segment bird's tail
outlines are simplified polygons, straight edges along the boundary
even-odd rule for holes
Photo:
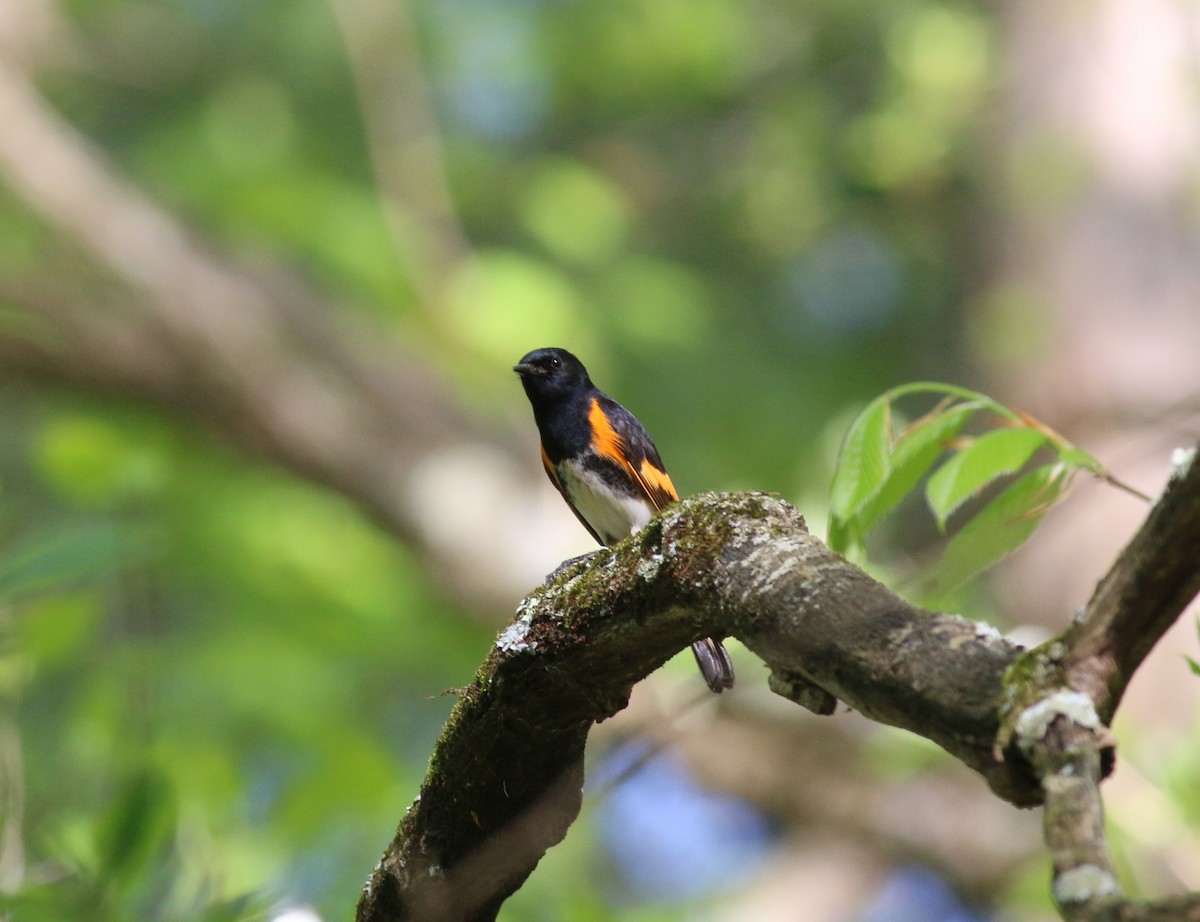
[[[706,638],[692,644],[692,650],[701,673],[712,692],[720,694],[724,689],[733,687],[735,679],[733,666],[730,656],[718,639]]]

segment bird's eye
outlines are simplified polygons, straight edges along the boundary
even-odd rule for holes
[[[561,366],[562,362],[558,357],[553,357],[550,361],[551,366],[556,368]]]

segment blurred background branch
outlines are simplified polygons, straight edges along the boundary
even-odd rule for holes
[[[47,380],[134,396],[192,417],[231,442],[350,496],[399,536],[417,542],[449,591],[471,606],[525,584],[539,574],[523,562],[535,533],[522,528],[487,534],[488,525],[502,526],[505,519],[485,518],[454,538],[437,518],[445,514],[434,483],[421,482],[422,471],[466,454],[491,456],[491,485],[520,509],[524,497],[542,484],[533,465],[519,466],[513,445],[503,433],[458,408],[432,361],[411,356],[396,342],[381,350],[351,327],[333,322],[333,308],[308,288],[277,273],[254,273],[201,246],[167,213],[116,177],[91,147],[52,112],[19,71],[0,68],[0,115],[10,127],[0,144],[0,166],[10,187],[98,266],[103,276],[66,294],[56,275],[20,285],[44,289],[33,293],[9,289],[9,308],[25,314],[16,330],[0,339],[5,368]]]
[[[379,198],[394,244],[396,258],[407,263],[432,328],[444,335],[449,331],[441,316],[446,282],[470,255],[470,245],[458,220],[444,163],[445,153],[436,120],[408,3],[377,0],[332,0],[331,7],[341,29],[355,83]]]

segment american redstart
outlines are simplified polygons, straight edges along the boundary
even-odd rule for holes
[[[541,439],[542,462],[548,476],[585,528],[601,545],[609,546],[645,526],[654,514],[680,499],[653,442],[643,426],[628,410],[594,386],[583,364],[570,352],[557,348],[544,348],[527,353],[515,367],[531,403]],[[712,691],[718,693],[734,684],[733,662],[719,640],[708,638],[691,644],[701,674]]]

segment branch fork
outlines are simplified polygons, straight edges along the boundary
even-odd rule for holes
[[[614,548],[559,574],[528,597],[460,700],[438,743],[421,795],[407,813],[358,905],[358,922],[447,918],[489,920],[535,867],[544,850],[562,838],[579,808],[587,728],[623,708],[633,684],[697,638],[725,634],[737,637],[769,667],[771,689],[819,714],[831,713],[838,699],[876,720],[927,736],[982,775],[997,795],[1020,807],[1045,803],[1044,835],[1054,861],[1054,895],[1065,919],[1200,919],[1200,902],[1192,896],[1145,904],[1125,902],[1108,856],[1099,783],[1112,767],[1114,742],[1107,725],[1135,668],[1200,587],[1192,550],[1200,544],[1200,465],[1190,465],[1176,476],[1084,610],[1056,639],[1028,652],[976,621],[914,607],[809,535],[801,515],[783,500],[761,494],[701,495],[687,499]],[[496,848],[519,838],[522,848]]]

